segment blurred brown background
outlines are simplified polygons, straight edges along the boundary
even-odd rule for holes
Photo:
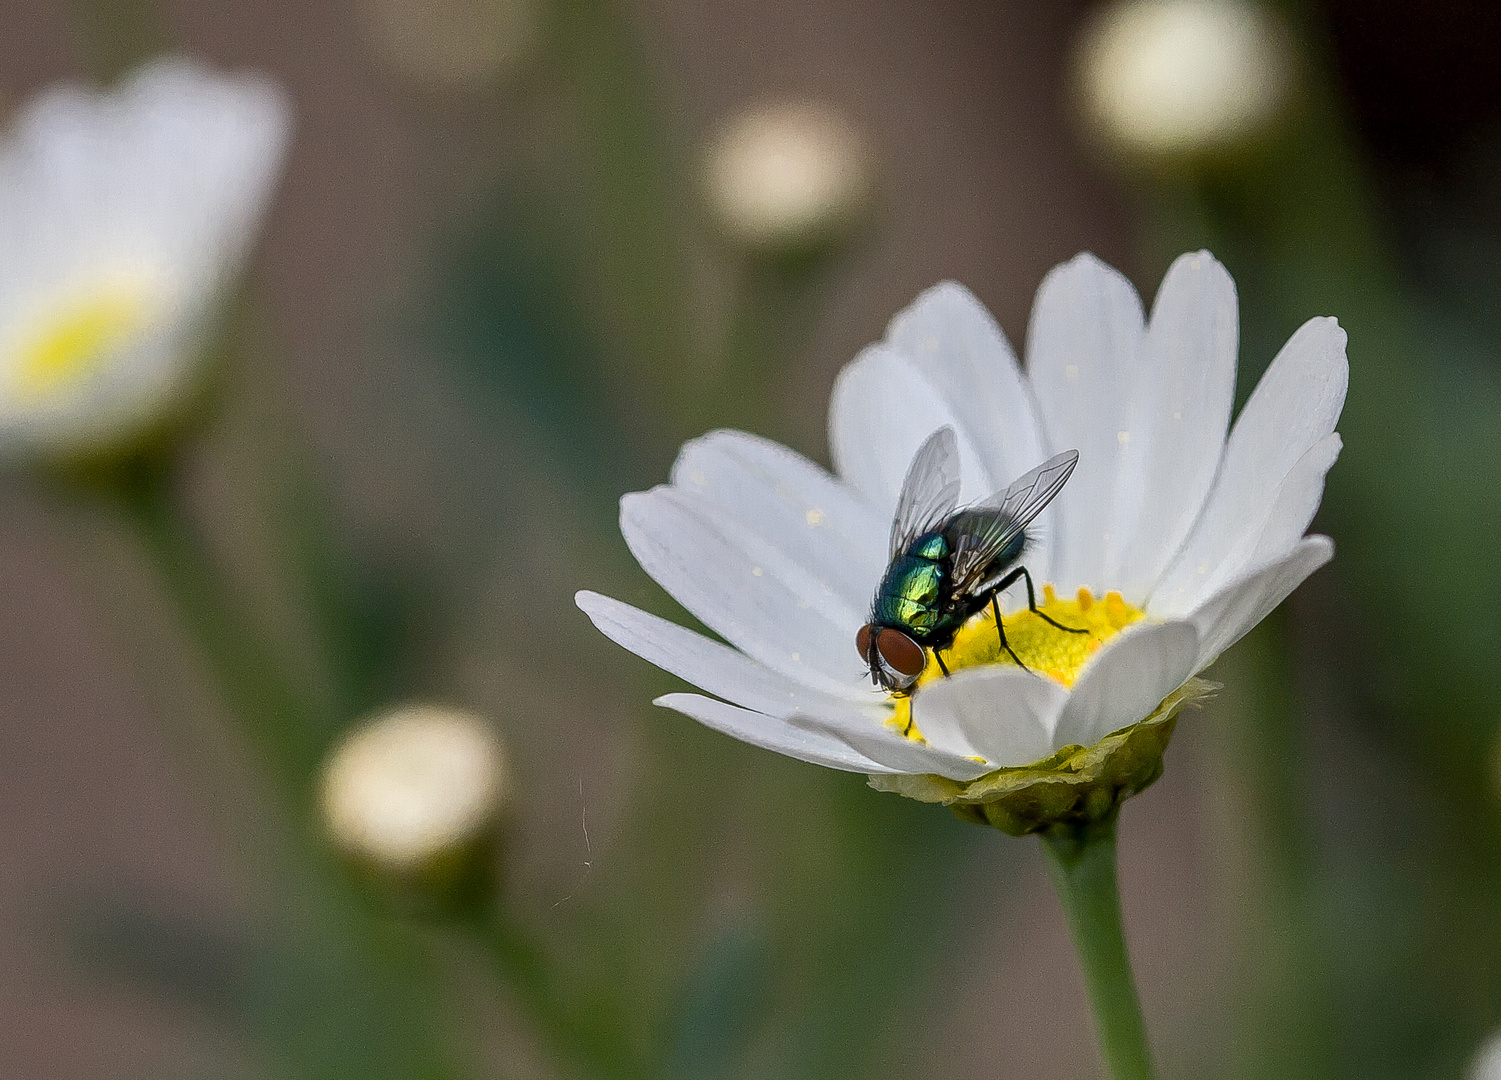
[[[581,138],[544,55],[479,89],[425,84],[395,70],[358,3],[197,2],[162,5],[166,36],[220,66],[266,70],[288,86],[298,106],[297,138],[251,282],[248,317],[265,352],[236,378],[241,389],[195,463],[193,496],[255,608],[295,644],[301,615],[264,565],[260,499],[276,483],[278,443],[305,444],[344,531],[420,583],[447,582],[409,615],[426,635],[401,685],[479,707],[509,735],[524,803],[507,850],[506,887],[552,940],[571,941],[573,909],[632,869],[637,850],[622,823],[664,735],[686,719],[642,716],[642,672],[585,634],[568,597],[606,572],[629,577],[622,544],[598,527],[614,514],[611,491],[581,486],[505,404],[483,408],[414,325],[450,247],[497,190]],[[255,858],[266,799],[197,662],[155,593],[151,573],[107,521],[53,505],[18,481],[0,494],[0,1076],[137,1080],[276,1075],[223,1003],[266,900]],[[969,0],[632,2],[622,14],[659,107],[664,152],[689,174],[699,141],[723,115],[767,95],[810,96],[837,104],[876,147],[879,209],[853,249],[823,276],[762,417],[761,431],[824,461],[823,414],[835,372],[922,288],[945,277],[970,285],[1020,344],[1034,288],[1049,267],[1085,248],[1126,269],[1149,291],[1162,267],[1142,264],[1131,185],[1082,152],[1070,121],[1064,63],[1083,5]],[[971,830],[958,841],[955,926],[940,958],[903,989],[899,1029],[869,1031],[896,1075],[1090,1076],[1095,1067],[1079,976],[1036,845]],[[1226,989],[1257,839],[1243,827],[1214,727],[1245,700],[1232,694],[1182,723],[1165,779],[1123,813],[1123,896],[1145,1004],[1166,1077],[1205,1075],[1233,1002]],[[1435,226],[1474,216],[1487,165],[1475,139],[1497,120],[1498,72],[1479,47],[1497,40],[1489,6],[1330,3],[1327,14],[1341,77],[1415,266],[1431,267]],[[0,91],[11,104],[43,85],[94,71],[77,5],[5,0],[0,44]],[[506,998],[478,977],[460,988],[454,1024],[484,1030],[485,1076],[553,1075]],[[758,849],[754,820],[715,827],[689,907],[705,927],[736,917]],[[670,331],[690,339],[719,320],[736,271],[703,228],[683,252],[693,318]],[[692,731],[699,760],[733,775],[755,770],[794,807],[815,770]],[[638,489],[662,479],[686,428],[646,435],[619,480]],[[560,557],[524,575],[506,553],[538,536]],[[691,186],[678,179],[669,194],[684,218],[700,216]],[[172,958],[160,980],[137,978],[140,955]],[[530,634],[573,646],[532,652]]]

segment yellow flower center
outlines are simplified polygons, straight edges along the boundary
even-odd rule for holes
[[[1086,629],[1088,633],[1070,633],[1057,628],[1026,608],[1002,616],[1007,643],[1026,667],[1065,686],[1072,686],[1086,662],[1104,643],[1127,626],[1144,618],[1144,612],[1125,602],[1118,592],[1111,591],[1099,600],[1086,588],[1079,588],[1076,599],[1060,600],[1051,585],[1045,585],[1039,611],[1063,626]],[[950,674],[964,668],[988,664],[1016,664],[1001,643],[989,608],[967,622],[941,654]],[[895,709],[887,725],[920,742],[923,735],[911,721],[911,695],[893,697]],[[929,660],[913,689],[944,676],[929,650]]]
[[[16,354],[13,383],[16,394],[26,403],[35,403],[74,388],[99,370],[106,358],[146,324],[149,309],[142,289],[116,283],[64,305],[42,320],[37,331],[23,338]]]

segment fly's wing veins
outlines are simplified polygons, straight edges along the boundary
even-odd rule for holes
[[[955,525],[962,525],[962,530],[954,540],[951,577],[953,591],[957,595],[971,594],[982,589],[1001,567],[994,567],[994,563],[1041,513],[1063,487],[1077,464],[1078,454],[1075,449],[1055,456],[1012,483],[1008,488],[955,517]]]
[[[960,488],[960,468],[957,441],[953,428],[945,425],[932,433],[919,448],[912,461],[903,484],[891,530],[889,559],[901,555],[915,538],[936,527],[952,513],[957,504]]]

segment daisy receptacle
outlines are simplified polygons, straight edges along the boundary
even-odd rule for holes
[[[65,85],[46,89],[22,105],[0,139],[0,238],[7,256],[0,271],[0,457],[10,461],[87,459],[119,452],[164,425],[191,395],[216,318],[251,246],[278,175],[290,129],[290,105],[279,87],[261,76],[217,74],[189,59],[164,58],[145,64],[106,93]]]
[[[1328,537],[1306,534],[1341,444],[1335,429],[1347,389],[1346,335],[1332,317],[1308,320],[1275,357],[1232,425],[1239,318],[1234,281],[1209,253],[1182,255],[1164,278],[1149,314],[1125,277],[1086,253],[1054,269],[1038,289],[1023,366],[985,308],[962,286],[944,282],[923,294],[838,376],[829,413],[833,473],[777,444],[742,432],[716,431],[684,445],[667,484],[622,499],[621,532],[640,565],[721,642],[591,591],[576,602],[610,639],[705,692],[666,694],[656,702],[744,741],[818,765],[866,774],[872,787],[951,807],[962,819],[1043,838],[1084,969],[1106,1062],[1115,1080],[1151,1076],[1150,1057],[1121,929],[1114,833],[1120,803],[1157,780],[1178,713],[1215,689],[1198,676],[1334,553]]]

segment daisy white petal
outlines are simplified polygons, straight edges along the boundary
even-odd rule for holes
[[[575,596],[576,603],[606,637],[649,662],[718,697],[757,712],[783,718],[796,712],[849,706],[853,702],[864,705],[872,700],[868,688],[857,688],[847,697],[837,697],[812,690],[751,660],[746,654],[614,599],[583,590]],[[868,720],[879,725],[890,711],[870,703]]]
[[[1082,585],[1103,592],[1106,553],[1110,544],[1118,460],[1125,446],[1120,435],[1128,429],[1126,407],[1145,332],[1141,302],[1129,281],[1091,255],[1083,254],[1051,271],[1040,287],[1033,310],[1028,337],[1028,373],[1052,450],[1077,449],[1079,466],[1056,501],[1056,536],[1053,542],[1053,581],[1066,593]]]
[[[1198,654],[1198,636],[1193,626],[1182,621],[1129,628],[1106,647],[1087,665],[1072,689],[1053,736],[1054,748],[1074,744],[1090,746],[1108,734],[1149,716],[1167,696],[1191,677]]]
[[[1316,513],[1323,494],[1325,476],[1339,455],[1342,444],[1339,434],[1331,434],[1318,442],[1296,462],[1280,486],[1264,520],[1249,527],[1230,550],[1221,555],[1213,569],[1206,564],[1195,591],[1200,601],[1247,574],[1248,569],[1262,567],[1279,560],[1289,553],[1303,536]],[[1153,603],[1154,610],[1160,611],[1168,605]]]
[[[993,480],[1000,486],[1023,474],[1049,456],[1030,388],[1009,342],[992,316],[967,288],[955,282],[944,282],[929,289],[892,320],[885,341],[911,360],[935,387],[973,441]],[[1039,522],[1044,539],[1052,534],[1050,516]]]
[[[895,772],[933,774],[956,780],[971,780],[991,770],[992,766],[967,754],[910,739],[886,725],[869,725],[847,715],[802,714],[789,717],[788,724],[836,738]]]
[[[867,757],[840,740],[815,730],[794,727],[782,720],[695,694],[675,693],[656,698],[654,704],[675,710],[715,730],[747,743],[807,762],[845,771],[869,774],[891,773],[897,771]]]
[[[1313,446],[1294,466],[1280,488],[1277,498],[1259,535],[1254,550],[1243,566],[1262,566],[1279,559],[1292,550],[1305,533],[1316,514],[1323,495],[1326,475],[1338,458],[1343,444],[1339,434],[1330,434]]]
[[[890,527],[861,498],[814,463],[772,441],[735,431],[717,431],[685,443],[671,472],[672,484],[701,495],[782,550],[805,556],[805,561],[823,567],[830,583],[847,599],[860,606],[867,603],[872,583],[884,569],[887,556],[886,545],[881,541],[882,529]]]
[[[1287,555],[1220,590],[1192,613],[1190,618],[1199,633],[1199,651],[1194,670],[1202,670],[1272,611],[1303,581],[1333,557],[1334,544],[1327,536],[1314,535],[1305,538]]]
[[[1053,752],[1051,734],[1070,694],[1057,682],[1010,666],[990,665],[955,672],[953,676],[928,684],[913,703],[913,721],[930,741],[959,748],[983,757],[993,766],[1020,766],[1041,760]]]
[[[1220,470],[1202,516],[1182,551],[1152,595],[1151,608],[1166,614],[1186,614],[1246,566],[1247,550],[1238,561],[1231,553],[1266,522],[1288,474],[1311,449],[1333,432],[1344,403],[1347,386],[1346,334],[1333,318],[1314,318],[1303,325],[1279,352],[1249,399],[1228,438]]]
[[[932,432],[947,425],[955,429],[961,459],[962,500],[972,502],[985,498],[1007,481],[992,477],[958,417],[934,387],[911,361],[888,345],[869,346],[839,374],[831,399],[829,425],[833,460],[839,475],[869,501],[876,512],[889,523],[908,469],[916,451]]]
[[[1233,403],[1238,335],[1235,285],[1222,265],[1205,251],[1177,258],[1157,293],[1139,366],[1131,385],[1125,426],[1117,435],[1120,458],[1105,578],[1133,604],[1142,604],[1196,522],[1218,468]]]
[[[681,489],[661,486],[650,491],[626,496],[621,503],[621,531],[630,549],[643,568],[687,610],[726,640],[766,666],[800,682],[840,696],[858,681],[859,665],[851,644],[865,614],[850,608],[790,560],[754,536],[706,516]]]

